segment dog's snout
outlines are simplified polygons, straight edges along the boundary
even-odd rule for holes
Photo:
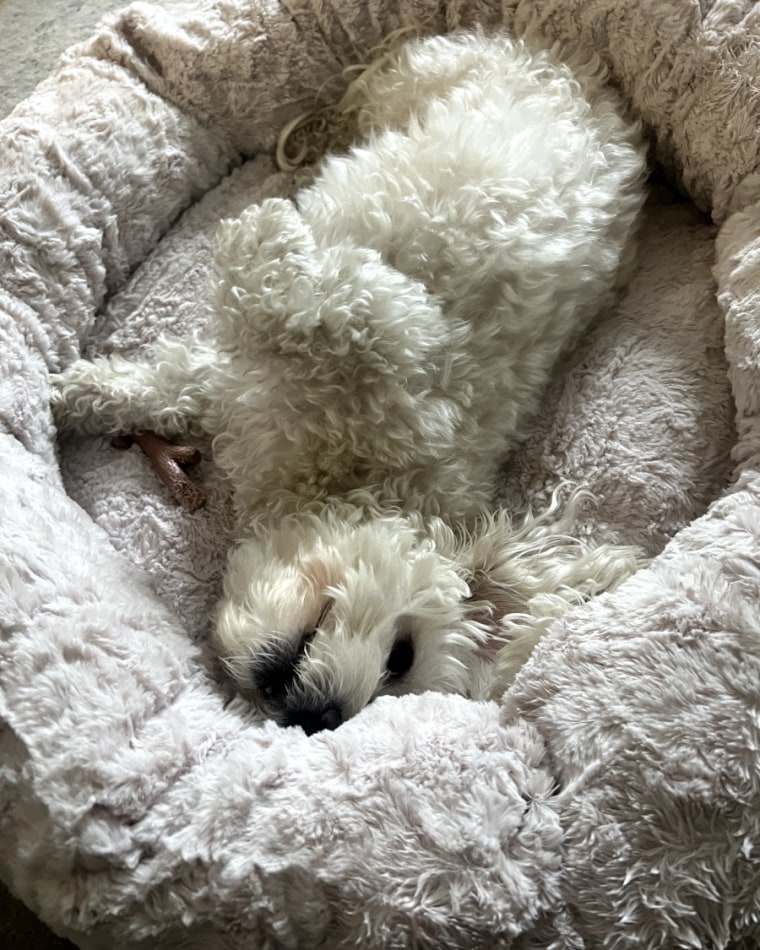
[[[320,707],[301,706],[289,708],[286,712],[286,726],[300,726],[308,736],[323,730],[333,730],[342,724],[344,717],[341,708],[336,705]]]

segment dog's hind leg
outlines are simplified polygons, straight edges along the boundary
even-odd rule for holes
[[[150,430],[167,437],[186,434],[203,414],[203,398],[201,381],[213,355],[202,348],[190,348],[180,341],[158,341],[148,354],[134,360],[115,355],[89,360],[77,360],[61,373],[51,376],[50,402],[56,424],[60,430],[71,430],[87,434],[114,434],[142,430]]]
[[[256,428],[256,469],[260,484],[270,470],[273,484],[281,484],[283,473],[303,469],[302,482],[322,476],[336,485],[353,480],[354,464],[385,473],[438,462],[452,454],[463,401],[470,393],[466,380],[461,398],[452,383],[444,393],[437,384],[438,376],[449,369],[446,357],[460,342],[447,326],[440,309],[423,284],[384,264],[377,252],[354,246],[348,241],[322,248],[308,223],[291,202],[273,198],[245,210],[237,219],[226,222],[220,233],[217,275],[216,311],[220,350],[228,355],[235,370],[226,379],[225,418],[210,430],[224,433],[223,468],[242,472],[251,462],[250,428]],[[426,419],[424,440],[418,437],[421,417]]]

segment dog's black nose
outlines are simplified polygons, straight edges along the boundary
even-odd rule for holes
[[[343,723],[343,711],[336,705],[322,707],[294,707],[286,710],[286,726],[300,726],[309,735],[322,730],[334,730]]]

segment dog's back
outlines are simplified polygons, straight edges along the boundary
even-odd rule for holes
[[[365,146],[326,162],[315,185],[300,195],[298,205],[319,243],[327,246],[345,242],[377,250],[387,264],[422,283],[441,305],[442,316],[453,326],[464,322],[470,329],[466,346],[451,354],[446,386],[475,388],[467,425],[478,427],[477,445],[492,427],[500,440],[520,434],[560,353],[610,300],[622,274],[630,269],[635,221],[643,201],[644,158],[639,125],[625,118],[599,64],[584,65],[573,72],[550,52],[533,50],[506,37],[477,34],[431,38],[405,44],[358,81],[355,95],[363,100],[360,122],[368,138]]]
[[[301,192],[295,203],[268,200],[226,225],[220,240],[219,314],[222,349],[240,359],[222,381],[226,388],[239,379],[239,396],[224,401],[224,416],[213,424],[218,462],[232,474],[243,506],[253,510],[308,497],[316,504],[365,487],[381,503],[441,513],[455,521],[485,509],[501,459],[526,429],[558,357],[609,300],[632,256],[632,233],[643,198],[644,160],[638,125],[625,119],[597,64],[576,74],[549,54],[499,36],[478,33],[418,40],[397,49],[357,81],[351,93],[363,103],[359,118],[367,140],[345,156],[328,158],[313,185]],[[257,432],[255,449],[247,433]]]

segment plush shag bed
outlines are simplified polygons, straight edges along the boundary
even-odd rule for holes
[[[369,0],[214,0],[189,13],[139,2],[109,20],[0,125],[0,443],[2,453],[0,555],[0,875],[55,930],[84,947],[309,948],[313,947],[748,948],[760,945],[760,188],[760,9],[744,0],[540,0]],[[639,271],[616,311],[599,322],[557,374],[531,438],[506,467],[498,504],[542,506],[559,483],[586,486],[600,498],[578,529],[599,539],[638,543],[655,556],[650,568],[557,623],[499,704],[431,694],[379,700],[334,733],[311,736],[262,721],[220,682],[204,651],[231,526],[225,491],[207,457],[198,474],[209,494],[208,508],[191,516],[176,506],[137,449],[117,452],[105,439],[57,441],[47,406],[48,374],[85,352],[135,349],[164,331],[188,332],[203,325],[216,223],[265,195],[289,192],[294,181],[275,170],[271,155],[280,129],[322,95],[338,95],[333,79],[391,32],[412,21],[439,32],[477,23],[596,50],[652,133],[652,155],[673,188],[654,185],[643,225]]]

